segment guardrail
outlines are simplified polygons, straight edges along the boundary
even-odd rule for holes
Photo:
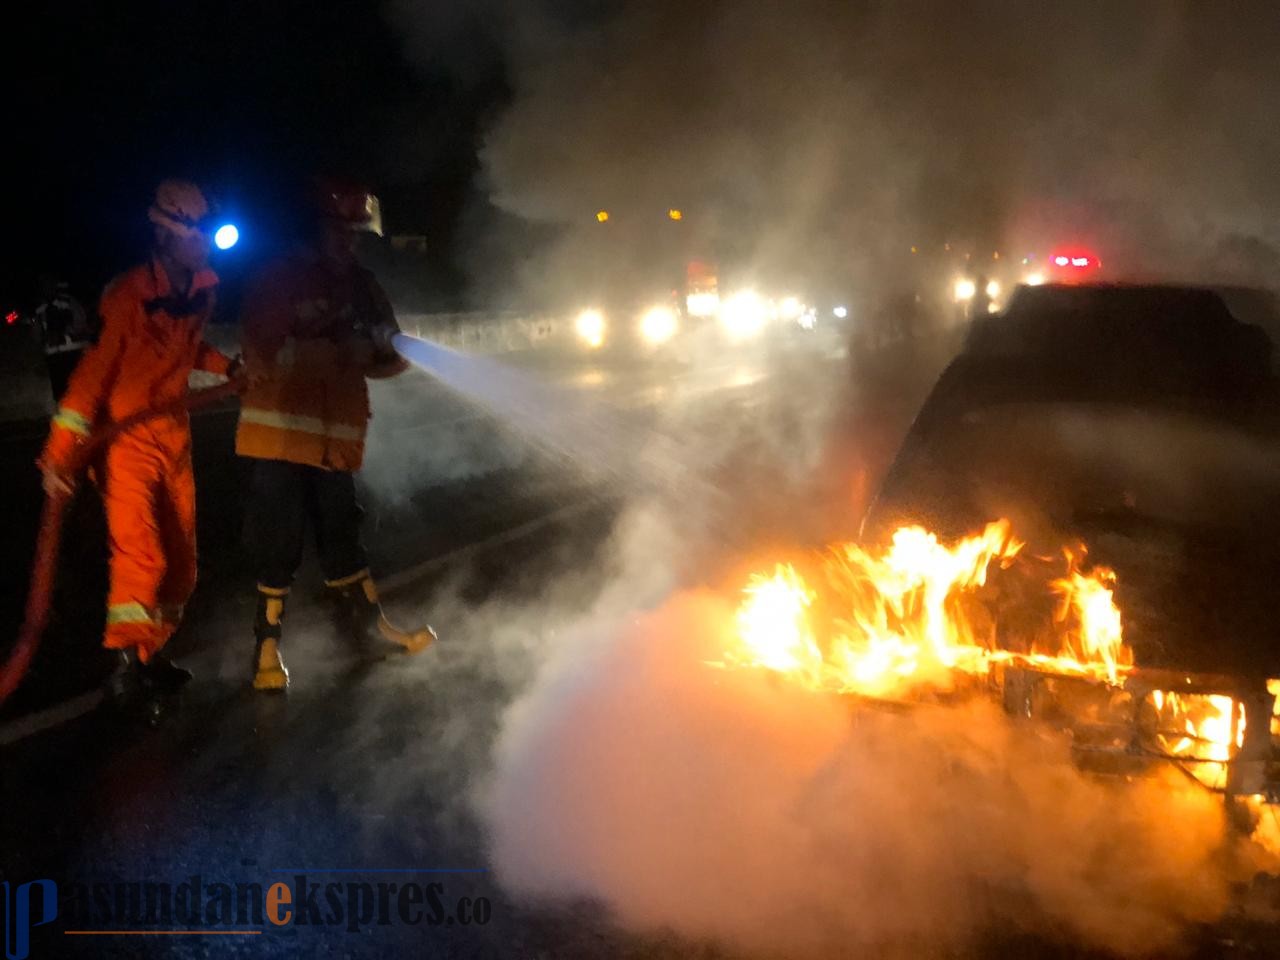
[[[403,331],[440,344],[471,352],[493,353],[514,352],[538,347],[554,340],[563,332],[563,324],[558,318],[516,313],[473,312],[469,313],[398,313],[398,320]]]
[[[397,319],[405,332],[460,350],[490,354],[525,351],[552,343],[567,330],[559,318],[510,312],[466,312],[462,313],[399,313]],[[51,414],[56,402],[49,392],[47,373],[38,346],[15,340],[0,356],[0,373],[7,387],[0,399],[0,422],[43,418]],[[206,330],[206,340],[230,356],[240,351],[240,329],[238,324],[213,324]],[[197,371],[191,375],[191,389],[198,389],[218,383],[220,378]]]

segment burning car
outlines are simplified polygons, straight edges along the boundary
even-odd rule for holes
[[[1272,759],[1272,725],[1280,655],[1273,637],[1280,606],[1268,582],[1280,568],[1280,472],[1280,425],[1270,369],[1270,343],[1261,329],[1237,322],[1218,295],[1206,290],[1160,287],[1047,285],[1019,290],[1004,316],[982,321],[926,401],[866,521],[869,531],[907,522],[955,532],[990,516],[1006,517],[1036,543],[1089,544],[1089,560],[1111,577],[1133,663],[1115,666],[1105,678],[1068,676],[1019,661],[1002,669],[998,687],[1008,709],[1070,728],[1082,763],[1127,771],[1171,761],[1209,788],[1280,800],[1280,768]]]
[[[864,522],[862,543],[836,546],[820,562],[784,564],[751,580],[739,613],[738,646],[725,661],[783,672],[817,689],[884,704],[991,695],[1013,715],[1051,726],[1069,736],[1076,761],[1090,771],[1134,776],[1172,766],[1205,788],[1225,794],[1247,828],[1277,836],[1274,804],[1280,803],[1280,645],[1274,640],[1280,605],[1280,410],[1270,365],[1271,342],[1260,328],[1237,321],[1217,293],[1169,286],[1047,285],[1019,288],[1005,313],[975,322],[965,346],[924,402]]]

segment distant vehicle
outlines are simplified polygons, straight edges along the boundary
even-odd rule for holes
[[[942,534],[962,536],[994,518],[1008,517],[1033,553],[1078,541],[1089,546],[1089,560],[1111,567],[1117,574],[1116,598],[1137,665],[1117,689],[1093,680],[1044,675],[1022,668],[1003,671],[996,691],[1009,711],[1069,730],[1082,766],[1127,774],[1174,763],[1211,789],[1257,802],[1280,803],[1280,737],[1272,733],[1280,688],[1280,589],[1280,398],[1271,369],[1271,341],[1260,327],[1238,321],[1217,292],[1189,287],[1049,284],[1018,289],[1003,313],[975,322],[961,353],[947,368],[922,406],[863,523],[864,537],[874,539],[903,523],[919,523]],[[1170,697],[1218,725],[1212,737],[1192,724],[1171,732],[1160,724]]]
[[[1077,249],[1054,251],[1044,258],[1043,267],[1043,275],[1046,282],[1071,283],[1081,283],[1095,281],[1102,266],[1102,262],[1095,253]]]
[[[691,260],[687,265],[684,298],[684,309],[691,317],[706,317],[715,316],[720,308],[720,296],[717,266],[705,260]]]
[[[1055,249],[1047,254],[1029,254],[1019,259],[1008,256],[1001,258],[997,251],[991,260],[984,258],[977,262],[967,256],[962,266],[955,270],[950,283],[950,296],[969,318],[980,318],[990,312],[997,312],[1004,308],[1017,286],[1038,286],[1048,284],[1086,284],[1098,282],[1103,263],[1096,253],[1073,247]]]
[[[622,352],[637,356],[664,354],[683,339],[688,330],[687,315],[683,309],[677,290],[665,294],[648,297],[619,296],[598,299],[602,301],[582,307],[573,317],[574,330],[580,346],[587,351]]]
[[[819,310],[799,290],[760,290],[752,277],[738,278],[736,286],[727,289],[705,220],[695,210],[670,209],[599,209],[580,225],[577,302],[563,303],[564,318],[571,323],[579,350],[641,358],[701,357],[726,348],[747,349],[774,334],[786,335],[818,327]],[[839,304],[839,320],[848,315],[848,308]]]

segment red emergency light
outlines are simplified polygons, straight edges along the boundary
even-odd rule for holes
[[[16,324],[19,318],[19,313],[16,311],[10,311],[5,316],[6,324],[11,325]]]
[[[1097,257],[1090,253],[1082,251],[1068,251],[1057,252],[1049,258],[1049,262],[1056,268],[1070,272],[1090,270],[1100,268],[1101,262]]]

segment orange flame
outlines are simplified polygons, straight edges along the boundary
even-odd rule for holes
[[[1068,574],[1050,585],[1060,597],[1058,649],[1052,653],[1016,653],[1000,647],[992,629],[981,630],[969,614],[966,599],[986,584],[992,564],[1009,565],[1024,546],[1014,538],[1007,519],[988,524],[981,533],[946,545],[934,534],[916,526],[897,529],[887,550],[878,553],[850,543],[833,549],[825,569],[830,589],[819,595],[791,565],[777,565],[772,576],[752,576],[737,615],[737,646],[725,653],[725,665],[758,667],[781,673],[813,689],[895,697],[917,687],[950,688],[958,674],[983,675],[999,662],[1016,662],[1031,667],[1116,682],[1133,658],[1123,642],[1120,615],[1113,598],[1114,573],[1101,567],[1088,574],[1079,571],[1076,553],[1068,552]],[[826,616],[814,615],[819,604]]]
[[[1118,684],[1122,668],[1133,665],[1132,651],[1124,644],[1120,612],[1114,601],[1115,573],[1102,566],[1089,575],[1082,574],[1077,568],[1077,554],[1066,550],[1069,567],[1068,576],[1054,582],[1052,586],[1062,599],[1058,621],[1066,621],[1071,610],[1076,614],[1076,626],[1068,632],[1064,640],[1063,652],[1069,658],[1086,663],[1103,665],[1108,682]]]
[[[1215,694],[1184,694],[1155,690],[1148,697],[1155,714],[1155,738],[1158,745],[1168,756],[1179,758],[1195,777],[1211,789],[1222,789],[1227,786],[1228,763],[1243,745],[1245,730],[1244,706],[1228,696]]]
[[[744,591],[749,597],[737,614],[739,636],[750,655],[750,663],[778,672],[798,674],[817,684],[823,669],[823,658],[808,626],[807,611],[813,600],[813,595],[790,565],[779,564],[772,578],[754,576]]]

